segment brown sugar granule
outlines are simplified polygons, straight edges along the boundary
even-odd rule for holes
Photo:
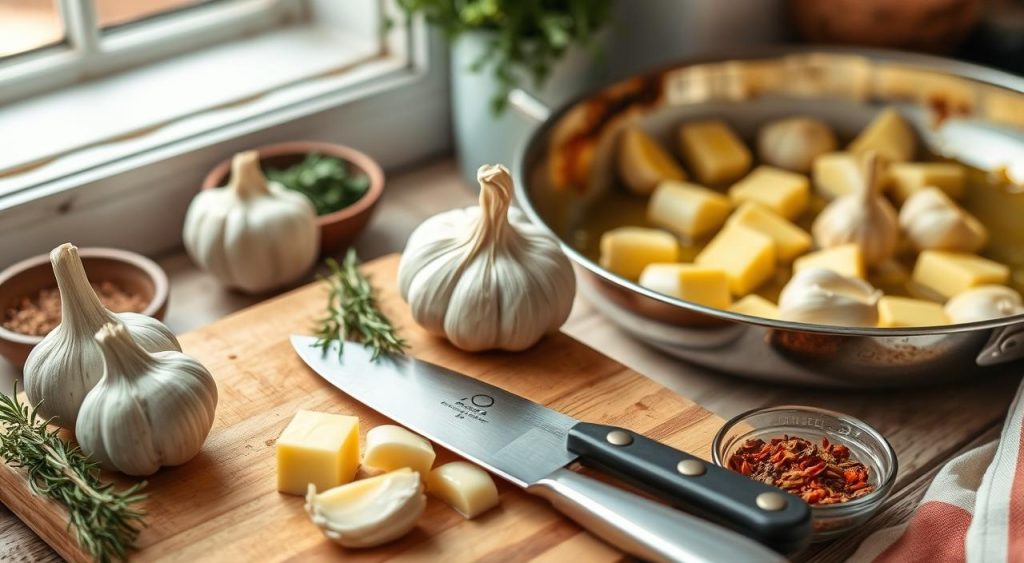
[[[23,296],[3,313],[2,322],[3,327],[14,332],[35,336],[44,336],[59,324],[61,319],[60,296],[58,288],[47,288],[39,291],[36,296]],[[130,291],[111,281],[103,281],[90,284],[105,307],[114,312],[142,312],[149,303],[143,296]]]

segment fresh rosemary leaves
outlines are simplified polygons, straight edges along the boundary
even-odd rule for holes
[[[112,484],[101,482],[98,477],[98,467],[77,447],[60,438],[57,430],[48,430],[48,421],[38,417],[34,408],[18,400],[16,392],[10,396],[0,395],[0,455],[9,466],[25,468],[31,490],[36,494],[48,497],[62,504],[68,512],[69,528],[73,528],[79,545],[97,561],[104,563],[115,560],[124,560],[144,524],[144,513],[134,506],[146,497],[140,491],[146,483],[140,483],[121,491],[114,490]]]
[[[354,250],[350,249],[341,264],[330,258],[326,262],[331,272],[324,280],[329,288],[326,316],[318,321],[316,346],[326,354],[332,342],[338,342],[340,356],[343,352],[345,339],[362,343],[371,349],[371,359],[375,361],[382,355],[395,353],[400,355],[407,346],[406,342],[399,337],[395,328],[387,317],[378,309],[373,289],[368,280],[359,270],[359,260]]]

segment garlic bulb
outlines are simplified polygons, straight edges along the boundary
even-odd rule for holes
[[[815,220],[812,226],[813,237],[818,247],[827,248],[851,243],[859,245],[866,265],[877,265],[892,257],[898,244],[899,226],[896,212],[891,205],[881,194],[881,163],[874,152],[864,155],[864,170],[858,192],[840,196],[827,205]]]
[[[266,180],[260,168],[258,154],[253,150],[234,155],[229,183],[226,187],[201,191],[191,202],[186,215],[183,231],[183,241],[190,257],[202,268],[208,271],[226,286],[251,293],[260,293],[294,282],[311,269],[319,251],[319,232],[314,208],[305,196]]]
[[[333,488],[318,494],[315,485],[310,484],[306,500],[305,508],[311,519],[328,538],[341,545],[354,548],[374,547],[397,539],[412,530],[427,504],[419,474],[407,467]]]
[[[899,213],[899,223],[907,239],[919,250],[942,250],[975,253],[986,245],[988,235],[986,228],[976,218],[959,207],[942,190],[932,187],[927,187],[913,193],[904,203]]]
[[[484,165],[477,171],[481,189],[479,206],[445,212],[427,219],[411,235],[399,265],[398,279],[401,295],[410,305],[413,318],[431,333],[445,336],[457,347],[470,351],[493,349],[522,350],[534,345],[544,334],[556,330],[568,317],[575,291],[574,270],[554,238],[533,224],[517,209],[509,209],[512,192],[512,179],[507,169],[499,165]]]
[[[218,397],[217,388],[212,376],[199,362],[178,351],[167,351],[150,354],[138,345],[122,324],[108,323],[95,335],[102,351],[105,368],[103,377],[83,400],[75,430],[77,439],[82,450],[107,469],[115,469],[127,474],[140,476],[154,473],[162,466],[180,465],[188,461],[198,453],[212,426]]]
[[[782,290],[779,301],[779,311],[781,319],[814,324],[842,326],[875,326],[878,321],[877,303],[883,294],[867,282],[858,278],[845,276],[831,270],[820,268],[809,268],[796,273]]]
[[[998,285],[982,285],[967,290],[951,298],[945,305],[945,312],[953,324],[966,323],[1010,316],[1024,313],[1024,306],[1021,295],[1012,288]]]
[[[770,122],[762,127],[758,134],[758,150],[761,160],[773,166],[803,173],[809,173],[815,159],[823,154],[836,151],[838,144],[835,134],[829,125],[818,119],[807,117],[791,117]]]
[[[50,251],[50,260],[58,286],[61,302],[61,323],[42,339],[31,351],[24,366],[24,384],[26,395],[30,402],[39,405],[38,410],[43,417],[56,417],[56,422],[71,429],[75,426],[82,401],[103,375],[103,357],[94,335],[104,324],[121,321],[135,340],[147,351],[180,350],[180,346],[173,333],[161,322],[145,315],[130,312],[114,313],[105,308],[91,287],[76,246],[66,243]]]

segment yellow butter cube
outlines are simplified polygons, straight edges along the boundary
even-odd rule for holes
[[[965,170],[963,166],[953,163],[898,163],[890,166],[888,170],[888,186],[897,202],[902,203],[915,192],[926,187],[937,187],[952,199],[962,199],[965,191]]]
[[[402,427],[393,425],[382,425],[374,428],[367,432],[365,450],[362,462],[368,469],[378,472],[384,472],[404,468],[409,468],[420,473],[425,479],[433,464],[435,457],[435,453],[430,442],[424,438]]]
[[[879,327],[899,328],[927,326],[937,326],[949,324],[949,320],[942,305],[934,302],[924,300],[900,297],[885,296],[878,301]]]
[[[808,179],[804,175],[768,166],[760,166],[729,189],[729,197],[737,204],[748,202],[756,202],[789,219],[796,218],[806,209],[810,198],[810,187]]]
[[[727,308],[731,302],[729,279],[724,270],[691,264],[665,263],[655,263],[647,266],[642,273],[639,280],[640,285],[664,294],[695,303],[717,308]]]
[[[294,416],[276,442],[277,487],[280,492],[297,495],[306,495],[309,483],[314,484],[318,490],[326,490],[352,481],[359,466],[359,430],[357,417],[319,412],[300,410]]]
[[[688,238],[699,237],[717,229],[723,224],[731,209],[730,200],[724,195],[697,185],[682,182],[666,181],[659,185],[649,200],[647,208],[647,217],[650,222]]]
[[[684,171],[658,142],[638,127],[632,127],[623,132],[619,142],[617,163],[619,174],[623,182],[632,192],[642,195],[650,194],[660,182],[667,180],[681,181],[686,179]]]
[[[861,181],[862,174],[859,163],[854,155],[848,152],[833,152],[824,154],[815,159],[813,164],[812,177],[815,190],[824,197],[831,199],[856,191]]]
[[[934,290],[946,298],[950,298],[966,290],[979,285],[991,284],[1002,285],[1009,280],[1009,268],[1003,264],[971,254],[933,250],[925,250],[919,255],[912,274],[913,281]]]
[[[770,237],[774,241],[776,249],[776,256],[779,262],[788,263],[808,250],[812,244],[812,238],[810,234],[778,214],[756,203],[749,202],[744,204],[729,217],[728,224],[742,224]]]
[[[859,246],[855,244],[846,244],[809,253],[796,259],[794,263],[794,272],[798,272],[806,269],[815,268],[827,269],[846,276],[865,278],[865,266],[862,253]]]
[[[916,135],[911,126],[898,111],[892,108],[886,108],[850,143],[849,150],[857,155],[861,155],[868,151],[875,151],[889,162],[904,162],[912,159],[916,151]]]
[[[718,120],[703,120],[683,124],[679,129],[680,150],[685,163],[701,183],[715,185],[733,181],[742,176],[750,169],[752,158],[750,151],[725,122]]]
[[[770,319],[780,319],[778,307],[770,301],[756,294],[749,294],[736,302],[728,309],[733,312],[752,316]]]
[[[738,296],[746,295],[770,278],[774,272],[776,258],[775,253],[775,245],[772,239],[756,230],[739,224],[725,226],[696,257],[695,263],[702,266],[724,270],[729,279],[730,292]]]
[[[450,506],[466,519],[472,519],[498,505],[499,501],[498,490],[491,476],[481,468],[464,461],[456,461],[439,466],[430,472],[427,482],[427,489],[430,494],[438,498]]]
[[[636,280],[648,264],[659,262],[674,262],[679,260],[679,243],[673,235],[662,230],[636,227],[621,227],[605,232],[601,237],[599,262],[602,267],[625,278]]]

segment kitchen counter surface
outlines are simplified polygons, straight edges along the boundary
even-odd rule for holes
[[[793,403],[808,404],[843,411],[864,419],[886,434],[899,455],[900,470],[895,490],[882,511],[859,531],[829,543],[814,546],[795,559],[802,561],[844,561],[864,536],[877,528],[906,520],[938,468],[957,453],[998,437],[999,428],[1020,378],[1008,377],[928,388],[866,392],[812,390],[753,382],[684,364],[629,338],[590,307],[583,298],[578,298],[564,330],[583,342],[697,402],[724,418],[761,406]],[[395,176],[389,181],[376,216],[356,247],[364,260],[401,250],[409,234],[422,219],[447,208],[474,204],[475,193],[460,182],[453,161],[446,160]],[[269,296],[251,297],[223,291],[211,277],[197,270],[181,251],[158,259],[171,278],[171,296],[166,323],[177,333],[188,331]],[[57,554],[0,504],[0,561],[58,561]],[[0,389],[10,389],[14,370],[0,359]]]

